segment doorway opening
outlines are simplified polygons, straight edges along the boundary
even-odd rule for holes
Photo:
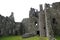
[[[40,35],[40,31],[37,31],[37,35]]]

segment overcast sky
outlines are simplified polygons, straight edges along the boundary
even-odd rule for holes
[[[15,21],[17,22],[21,22],[23,18],[28,18],[29,16],[29,11],[31,7],[34,8],[38,9],[39,11],[39,4],[41,4],[50,3],[50,4],[54,2],[59,2],[59,0],[0,0],[0,14],[4,16],[10,16],[12,11],[13,12],[14,12]]]

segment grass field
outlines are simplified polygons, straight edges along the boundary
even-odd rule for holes
[[[60,36],[57,36],[56,39],[59,40],[60,40]]]
[[[23,38],[20,36],[2,36],[4,37],[0,37],[0,40],[41,40],[39,36],[36,36],[28,38]],[[60,37],[55,37],[58,39],[56,40],[60,40]],[[49,40],[47,39],[45,38],[45,40]]]
[[[36,36],[28,38],[23,38],[20,36],[2,36],[4,37],[0,37],[0,40],[39,40],[39,36]]]

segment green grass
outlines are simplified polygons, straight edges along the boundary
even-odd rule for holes
[[[2,36],[4,37],[0,37],[0,40],[39,40],[40,39],[39,36],[36,36],[28,38],[23,38],[20,36]]]
[[[59,40],[60,40],[60,36],[56,36],[56,39]]]
[[[48,40],[48,38],[47,37],[43,37],[37,36],[27,38],[23,38],[20,36],[2,36],[1,38],[0,36],[0,40]],[[56,39],[59,40],[60,40],[60,37],[57,36]]]

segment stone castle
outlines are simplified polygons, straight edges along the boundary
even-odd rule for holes
[[[38,11],[37,9],[31,8],[29,12],[29,18],[25,18],[21,21],[23,22],[15,22],[14,20],[14,16],[13,11],[9,17],[5,17],[1,15],[0,16],[0,35],[22,35],[26,33],[31,33],[35,35],[37,35],[37,34],[44,37],[46,36],[49,37],[54,37],[56,35],[60,35],[60,2],[54,2],[56,3],[48,4],[46,2],[44,10],[42,5],[40,5],[40,10]]]

